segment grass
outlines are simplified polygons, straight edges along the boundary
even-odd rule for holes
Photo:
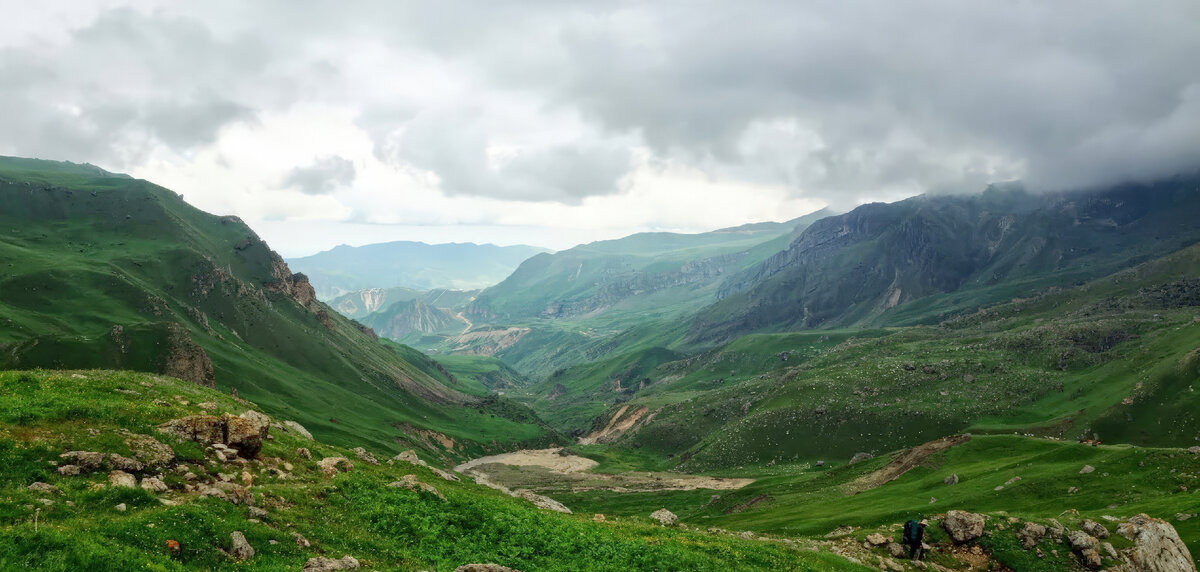
[[[229,396],[175,379],[139,373],[89,370],[0,372],[0,568],[35,568],[43,570],[213,569],[296,570],[311,556],[353,554],[369,569],[446,571],[469,562],[495,562],[526,570],[686,569],[691,570],[865,570],[834,555],[686,529],[670,529],[651,524],[644,515],[594,524],[590,515],[563,515],[537,509],[528,503],[468,482],[445,482],[426,469],[405,463],[368,465],[345,449],[274,431],[257,460],[239,468],[207,460],[194,444],[173,440],[152,430],[155,425],[176,416],[201,412],[196,403],[213,402],[212,411],[239,413],[248,407]],[[190,470],[214,473],[247,471],[256,477],[250,490],[268,516],[252,519],[246,507],[176,489],[162,495],[179,504],[168,506],[143,489],[92,488],[92,483],[107,480],[103,474],[60,477],[49,463],[65,450],[91,450],[133,455],[124,442],[125,431],[152,435],[171,445]],[[355,470],[330,479],[320,475],[316,462],[297,456],[296,448],[309,447],[315,459],[343,455],[354,460]],[[242,531],[257,554],[247,563],[238,563],[225,554],[233,531]],[[438,488],[448,500],[385,485],[408,473]],[[25,487],[35,481],[49,482],[63,490],[61,495],[36,494]],[[287,479],[275,478],[267,466],[292,465]],[[312,543],[311,549],[298,547],[291,534],[300,533]],[[184,482],[168,467],[164,478],[178,488]],[[182,551],[173,557],[165,547],[166,540],[178,541]],[[50,498],[55,504],[43,505],[38,498]],[[123,502],[126,512],[112,509]]]

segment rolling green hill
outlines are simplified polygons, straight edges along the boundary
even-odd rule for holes
[[[455,445],[443,453],[456,457],[525,444],[552,443],[558,438],[544,426],[494,414],[511,410],[469,394],[429,358],[407,347],[379,343],[370,331],[318,303],[305,275],[295,273],[238,218],[212,216],[187,205],[179,195],[148,182],[109,174],[90,166],[0,157],[0,269],[0,368],[110,368],[160,372],[239,394],[282,418],[297,420],[331,443],[372,443],[386,450],[419,447],[434,450],[432,435],[446,435]]]

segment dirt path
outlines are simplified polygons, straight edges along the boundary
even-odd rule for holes
[[[954,446],[965,443],[970,440],[970,435],[953,435],[925,443],[901,452],[882,468],[845,485],[848,494],[856,494],[876,488],[899,477],[917,466],[931,455]]]
[[[459,336],[465,335],[473,327],[473,323],[466,318],[463,313],[463,312],[459,312],[454,316],[458,319],[466,323],[466,327],[460,332]]]

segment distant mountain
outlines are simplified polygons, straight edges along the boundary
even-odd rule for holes
[[[399,287],[395,288],[373,288],[344,294],[329,301],[329,305],[342,314],[353,319],[360,320],[375,312],[385,311],[395,303],[421,299],[432,307],[456,310],[473,299],[480,292],[476,290],[464,290],[436,289],[424,291]]]
[[[369,289],[407,288],[417,290],[429,290],[437,288],[469,290],[482,288],[501,282],[524,260],[549,250],[539,247],[520,245],[503,247],[490,244],[454,243],[432,245],[420,242],[399,241],[354,247],[343,245],[311,256],[288,259],[288,265],[309,276],[319,299],[328,300],[352,292]]]
[[[890,204],[866,204],[846,214],[825,218],[809,226],[785,249],[726,281],[716,295],[722,300],[698,313],[688,336],[696,342],[724,341],[754,331],[781,331],[843,325],[919,323],[938,320],[954,313],[1032,293],[1046,287],[1074,285],[1179,249],[1200,239],[1200,178],[1189,177],[1147,185],[1126,185],[1104,190],[1048,194],[1030,194],[1016,185],[996,186],[977,196],[921,196]]]
[[[539,254],[524,262],[504,281],[481,292],[467,314],[502,320],[529,318],[571,318],[613,311],[638,311],[649,306],[658,309],[681,303],[688,305],[703,303],[725,277],[759,261],[787,245],[779,239],[829,214],[824,210],[791,221],[780,223],[759,223],[695,234],[659,233],[641,233],[619,239],[594,242],[551,254]]]
[[[462,330],[466,324],[458,320],[453,312],[446,309],[430,306],[422,297],[405,301],[398,301],[381,311],[370,314],[359,321],[375,330],[378,335],[399,341],[414,333],[421,334],[442,332],[450,328]]]
[[[176,193],[142,180],[116,176],[92,166],[0,157],[0,269],[0,368],[102,368],[154,372],[237,393],[281,418],[297,420],[328,442],[359,445],[369,443],[383,451],[420,447],[451,458],[505,447],[497,436],[495,423],[532,444],[554,442],[554,435],[506,405],[479,398],[426,356],[410,348],[379,340],[370,330],[343,317],[316,299],[308,278],[292,269],[238,218],[214,216],[191,207]],[[497,418],[481,430],[461,421],[495,409]],[[425,437],[436,432],[457,443],[450,451],[433,448]]]

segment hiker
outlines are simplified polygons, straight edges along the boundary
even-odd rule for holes
[[[918,519],[912,519],[906,522],[904,526],[903,538],[904,542],[909,548],[909,560],[918,561],[922,558],[923,540],[924,531],[929,522],[925,518]]]

